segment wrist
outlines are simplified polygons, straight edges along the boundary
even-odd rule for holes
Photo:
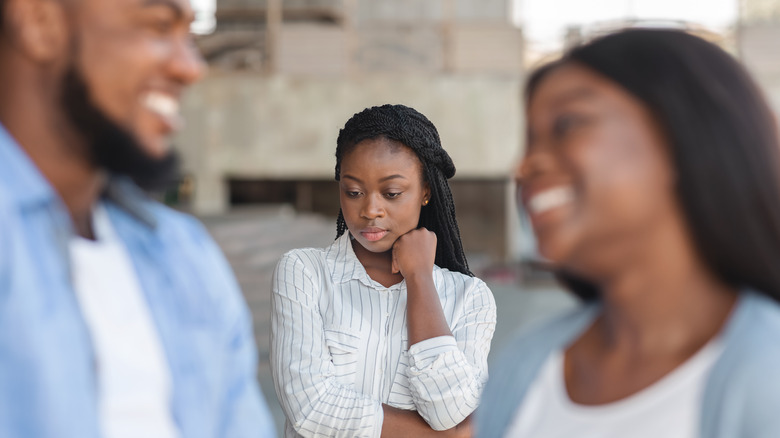
[[[425,284],[432,283],[433,279],[432,270],[428,271],[422,270],[418,270],[403,276],[408,286],[412,284]]]

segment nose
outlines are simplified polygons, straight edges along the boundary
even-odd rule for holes
[[[516,167],[514,177],[516,184],[521,185],[532,179],[550,171],[555,167],[555,157],[549,151],[543,150],[531,150],[520,161]]]
[[[371,220],[382,217],[384,217],[385,213],[384,203],[381,196],[377,195],[365,196],[365,201],[362,206],[361,215],[363,218]]]
[[[177,39],[173,51],[169,60],[169,66],[171,74],[176,77],[177,80],[184,85],[189,85],[198,81],[204,74],[206,70],[206,64],[199,51],[195,45],[190,35]]]

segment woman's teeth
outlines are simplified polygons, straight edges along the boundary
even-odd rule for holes
[[[561,186],[545,190],[533,196],[528,203],[529,210],[534,214],[539,214],[564,205],[570,203],[574,198],[574,190],[569,186]]]

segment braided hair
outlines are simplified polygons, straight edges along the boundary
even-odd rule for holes
[[[431,196],[428,204],[422,207],[417,227],[424,227],[438,235],[435,262],[440,267],[472,276],[463,249],[458,225],[456,219],[454,201],[447,180],[455,175],[455,167],[450,157],[442,147],[439,135],[435,126],[423,115],[414,109],[406,106],[386,104],[365,109],[351,117],[340,131],[337,141],[335,175],[336,181],[340,180],[342,158],[358,144],[365,140],[383,138],[401,143],[409,148],[416,154],[422,165],[423,171],[423,178],[430,188]],[[337,238],[343,235],[347,228],[341,209],[337,221]]]

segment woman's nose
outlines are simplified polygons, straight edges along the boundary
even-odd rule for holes
[[[533,178],[550,171],[555,167],[555,157],[547,151],[534,151],[526,154],[526,156],[521,159],[516,167],[514,177],[516,184],[522,184]]]
[[[384,206],[382,200],[378,196],[370,195],[365,198],[366,200],[363,206],[362,216],[367,219],[373,219],[384,216]]]

